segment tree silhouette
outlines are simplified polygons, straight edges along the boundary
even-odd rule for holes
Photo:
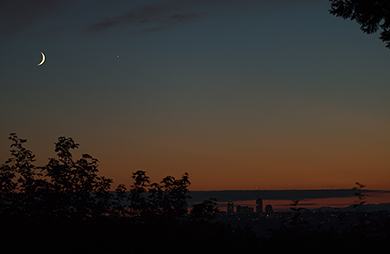
[[[154,218],[167,218],[174,219],[182,217],[187,214],[187,199],[190,198],[188,187],[190,183],[187,172],[179,180],[172,176],[167,176],[159,183],[151,183],[145,171],[139,170],[132,174],[133,183],[128,192],[125,185],[120,184],[115,191],[115,195],[109,191],[113,179],[98,175],[98,160],[87,154],[82,154],[81,158],[77,160],[73,159],[72,151],[80,146],[71,138],[59,137],[55,145],[56,158],[50,158],[46,165],[39,167],[34,165],[35,155],[23,146],[26,140],[18,138],[16,134],[12,133],[9,138],[12,142],[11,147],[11,157],[0,168],[0,215],[10,215],[29,218],[71,218],[82,219],[112,216],[117,217],[131,217],[143,220]]]
[[[71,150],[78,148],[79,144],[75,143],[72,138],[59,137],[55,145],[55,151],[57,154],[57,158],[51,158],[46,166],[41,167],[41,171],[45,177],[49,180],[49,186],[48,191],[51,197],[50,202],[51,208],[48,210],[60,213],[65,216],[77,216],[82,218],[94,216],[99,216],[107,212],[110,207],[111,196],[109,190],[111,186],[112,180],[103,176],[98,176],[98,160],[87,154],[82,154],[82,158],[74,161],[72,155]]]
[[[163,197],[161,205],[162,209],[162,213],[174,217],[180,217],[187,214],[187,199],[190,198],[189,193],[188,187],[190,184],[188,173],[185,173],[181,179],[176,180],[174,177],[170,176],[165,177],[161,182],[162,190]]]
[[[357,187],[353,187],[352,190],[357,190],[357,192],[353,194],[357,196],[358,196],[358,201],[355,201],[356,204],[353,206],[354,208],[362,206],[365,202],[366,203],[364,195],[362,192],[363,188],[366,187],[365,185],[361,184],[358,182],[356,182]]]
[[[36,172],[38,168],[34,165],[35,159],[35,155],[29,150],[22,145],[27,142],[27,140],[18,138],[15,133],[11,133],[9,138],[12,142],[10,151],[11,153],[11,158],[7,160],[4,164],[0,166],[0,191],[1,197],[0,206],[0,213],[5,214],[9,214],[21,216],[30,216],[39,209],[42,198],[42,194],[47,186],[46,181],[40,178],[42,174]]]
[[[132,178],[134,181],[133,185],[131,185],[130,190],[130,197],[131,201],[130,208],[132,212],[132,215],[138,215],[140,216],[145,214],[148,213],[148,210],[150,207],[147,202],[147,199],[146,194],[148,190],[147,188],[149,187],[150,183],[150,178],[145,174],[147,173],[141,170],[138,170],[132,174]]]
[[[112,208],[110,211],[110,215],[114,217],[127,217],[129,216],[129,212],[126,208],[126,202],[127,202],[129,198],[127,194],[127,190],[124,184],[119,184],[115,191],[115,196],[113,197]]]
[[[197,221],[202,220],[209,220],[214,219],[219,211],[215,198],[212,198],[205,200],[201,203],[193,205],[193,209],[191,210],[190,215],[192,219]]]
[[[184,174],[181,179],[176,179],[172,176],[167,176],[159,183],[150,183],[150,178],[147,176],[145,171],[139,170],[133,173],[132,178],[134,181],[130,188],[130,211],[132,211],[132,215],[138,215],[145,219],[153,217],[178,218],[187,214],[187,199],[190,198],[188,187],[190,184],[189,178],[187,173]]]
[[[7,214],[22,217],[28,217],[41,218],[50,216],[55,217],[78,217],[83,218],[100,216],[108,212],[111,204],[111,195],[109,191],[112,181],[111,179],[97,175],[98,171],[98,160],[87,154],[83,154],[81,159],[74,161],[70,150],[78,148],[79,145],[74,142],[72,138],[59,137],[55,145],[55,151],[57,154],[57,158],[51,158],[46,166],[40,167],[34,165],[35,159],[35,155],[23,146],[27,141],[23,139],[18,138],[16,134],[12,133],[9,138],[13,142],[11,145],[11,158],[7,160],[4,164],[0,166],[0,191],[1,197],[0,206],[0,213],[3,215]]]
[[[386,0],[329,0],[331,3],[331,9],[329,10],[331,14],[345,19],[355,20],[359,24],[361,29],[364,33],[371,34],[381,30],[379,38],[386,43],[386,47],[390,49],[390,1]]]

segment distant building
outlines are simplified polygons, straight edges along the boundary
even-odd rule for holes
[[[228,215],[233,215],[234,213],[234,206],[232,201],[230,199],[229,202],[227,204],[227,211]]]
[[[267,205],[265,208],[265,212],[268,214],[274,213],[273,212],[273,207],[271,205]]]
[[[238,214],[251,214],[255,211],[254,210],[252,207],[246,206],[241,206],[239,205],[235,208],[237,209],[236,212]]]
[[[256,213],[260,213],[259,214],[263,212],[263,203],[261,198],[257,198],[256,201]]]

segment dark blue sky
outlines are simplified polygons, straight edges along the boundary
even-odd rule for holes
[[[156,181],[167,175],[179,176],[185,172],[189,172],[193,190],[255,189],[258,184],[263,189],[313,188],[348,188],[358,180],[372,189],[388,189],[390,157],[390,105],[389,101],[390,89],[390,52],[376,36],[363,34],[356,23],[331,16],[328,12],[329,2],[325,0],[262,0],[258,1],[242,0],[134,1],[112,0],[13,0],[0,3],[1,92],[0,97],[0,160],[8,158],[8,136],[12,131],[29,140],[28,147],[36,153],[41,164],[54,155],[53,144],[59,136],[73,137],[81,145],[80,152],[89,153],[101,161],[101,173],[117,182],[130,182],[130,173],[142,168]],[[40,67],[41,51],[46,55],[46,62]]]

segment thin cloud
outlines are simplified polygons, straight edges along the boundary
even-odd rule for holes
[[[186,13],[186,9],[179,13],[174,12],[176,8],[172,6],[164,5],[158,5],[156,6],[146,6],[133,10],[131,10],[124,14],[116,17],[110,18],[106,18],[104,21],[94,24],[87,28],[86,32],[97,32],[105,30],[119,25],[126,24],[154,24],[158,26],[157,28],[147,29],[143,29],[139,31],[153,31],[151,30],[159,31],[167,27],[171,27],[175,25],[175,24],[188,22],[192,20],[207,16],[207,13]],[[158,29],[159,26],[162,29]]]
[[[40,21],[46,19],[51,15],[51,11],[62,4],[76,2],[80,0],[2,0],[0,3],[0,25],[0,35],[7,36],[15,34],[22,31]]]
[[[145,35],[158,32],[165,30],[171,29],[175,27],[174,25],[166,25],[168,26],[152,27],[154,28],[143,29],[133,32],[129,33],[129,36],[134,36]]]
[[[136,10],[132,10],[122,15],[112,18],[107,18],[102,22],[97,23],[90,26],[87,30],[87,32],[96,32],[104,30],[122,24],[144,23],[157,22],[162,20],[161,14],[165,12],[165,10],[159,6],[146,6]]]
[[[200,13],[196,14],[176,14],[169,17],[170,22],[171,21],[174,21],[176,23],[182,23],[190,21],[194,19],[196,19],[207,16],[207,14],[205,13]]]
[[[94,23],[84,24],[78,26],[82,26],[87,33],[97,33],[120,26],[128,26],[133,31],[129,33],[135,35],[157,32],[173,28],[181,24],[197,20],[208,16],[215,15],[223,9],[228,8],[232,10],[243,8],[260,8],[277,4],[281,5],[301,3],[302,2],[321,2],[326,0],[184,0],[165,0],[153,5],[145,2],[144,6],[128,9],[116,16],[101,18]],[[57,12],[67,12],[68,17],[75,17],[74,15],[83,15],[83,10],[77,10],[87,3],[95,8],[94,10],[101,16],[104,12],[102,0],[0,0],[0,36],[10,36],[19,33],[28,29],[40,22],[49,20],[56,16]],[[128,3],[124,0],[110,0],[110,5],[120,6]],[[90,13],[90,10],[84,10],[85,14]],[[66,26],[65,22],[62,26]]]
[[[132,32],[131,32],[127,35],[132,36],[134,36],[145,35],[175,28],[179,23],[183,23],[191,21],[208,15],[204,14],[190,14],[184,15],[180,14],[176,14],[169,17],[165,20],[160,22],[161,24],[160,26],[149,28],[142,29]],[[148,23],[145,20],[144,23]],[[163,25],[166,24],[168,25]]]
[[[198,10],[216,4],[232,2],[232,0],[211,0],[207,1],[203,0],[189,0],[185,1],[169,0],[156,5],[148,5],[129,10],[125,13],[115,17],[105,19],[92,25],[85,30],[88,32],[99,32],[120,25],[125,25],[153,23],[159,25],[157,26],[165,27],[167,23],[171,24],[187,22],[199,18],[208,16],[207,12]],[[245,2],[249,0],[241,0]]]
[[[87,33],[96,33],[113,28],[118,26],[131,25],[138,27],[144,24],[153,24],[155,28],[141,28],[140,30],[130,33],[130,35],[136,35],[157,32],[175,27],[179,24],[216,14],[217,10],[227,7],[235,7],[237,6],[249,8],[259,8],[269,6],[276,4],[293,4],[305,2],[325,1],[323,0],[265,0],[261,1],[257,0],[189,0],[185,1],[181,0],[167,0],[155,5],[147,5],[133,9],[131,9],[124,13],[115,17],[107,18],[90,26],[86,30]]]

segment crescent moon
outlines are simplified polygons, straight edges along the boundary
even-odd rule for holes
[[[41,62],[37,65],[39,66],[42,65],[45,61],[45,56],[41,51],[42,58]]]

